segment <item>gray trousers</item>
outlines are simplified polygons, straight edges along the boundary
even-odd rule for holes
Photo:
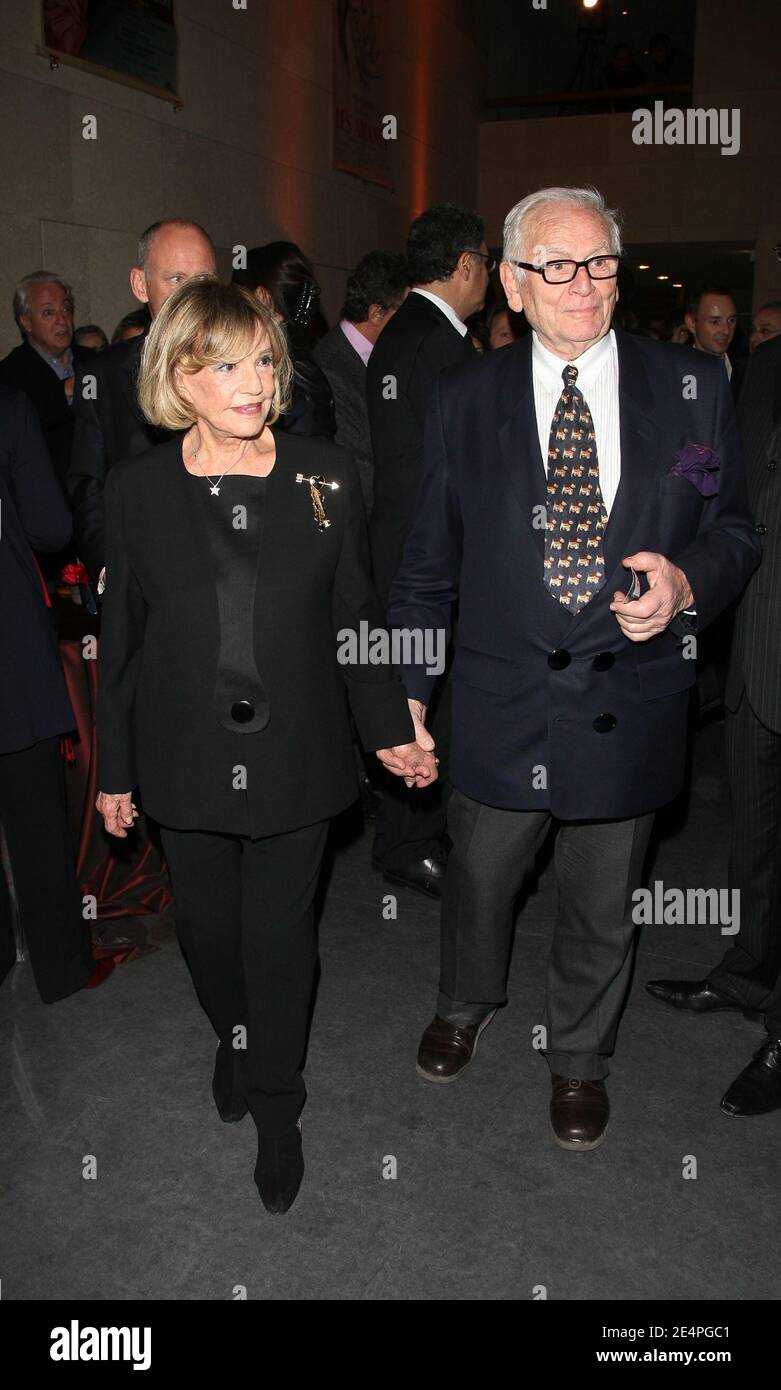
[[[632,894],[639,885],[654,817],[652,812],[635,819],[557,823],[555,866],[559,897],[559,910],[548,964],[545,1009],[540,1022],[546,1027],[544,1052],[552,1072],[585,1079],[602,1079],[609,1073],[608,1058],[613,1053],[618,1023],[630,983],[636,929],[632,921]],[[441,975],[437,1014],[464,1027],[482,1020],[490,1010],[505,1003],[516,900],[553,818],[548,811],[512,811],[485,806],[454,789],[449,802],[448,831],[453,844],[449,858],[441,913]]]

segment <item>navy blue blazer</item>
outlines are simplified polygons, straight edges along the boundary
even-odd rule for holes
[[[625,639],[609,606],[615,591],[628,588],[622,559],[641,549],[661,553],[681,567],[693,588],[700,632],[739,594],[759,561],[759,545],[747,505],[733,404],[722,364],[703,354],[617,332],[622,477],[605,532],[606,584],[584,609],[573,616],[543,584],[544,520],[547,480],[539,445],[533,394],[531,337],[442,373],[432,393],[426,424],[425,469],[400,570],[392,587],[389,623],[396,628],[451,630],[451,608],[457,598],[459,619],[453,665],[452,784],[484,804],[511,809],[548,809],[562,820],[631,817],[651,811],[675,797],[683,781],[688,698],[697,672],[677,623],[644,644]],[[686,443],[706,444],[720,456],[718,495],[706,500],[687,478],[670,475],[676,452]],[[428,702],[434,681],[416,660],[401,669],[409,695]]]

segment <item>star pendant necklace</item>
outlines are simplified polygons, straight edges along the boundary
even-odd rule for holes
[[[240,460],[237,458],[233,464],[214,482],[211,480],[211,476],[206,473],[201,464],[198,457],[200,450],[201,442],[199,442],[198,448],[192,447],[192,461],[198,468],[210,486],[210,493],[215,496],[219,496],[219,492],[220,486],[225,476],[235,468]]]

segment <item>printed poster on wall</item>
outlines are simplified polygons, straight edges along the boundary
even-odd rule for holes
[[[101,75],[176,100],[176,36],[173,0],[42,0],[43,51],[65,62],[97,72]]]
[[[393,188],[391,168],[391,142],[383,138],[383,117],[391,113],[389,105],[390,9],[388,0],[333,0],[333,70],[334,96],[333,167],[389,189]]]

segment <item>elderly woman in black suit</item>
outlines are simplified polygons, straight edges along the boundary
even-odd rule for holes
[[[357,475],[349,455],[328,441],[270,431],[288,399],[292,370],[283,335],[272,314],[245,289],[203,276],[177,289],[153,320],[139,378],[139,402],[153,426],[187,432],[113,469],[107,480],[107,556],[98,704],[99,808],[109,833],[124,837],[134,821],[133,791],[138,786],[146,811],[158,821],[173,883],[179,939],[200,1000],[219,1038],[212,1092],[222,1119],[233,1122],[250,1110],[260,1135],[255,1180],[268,1211],[287,1211],[303,1176],[300,1118],[306,1092],[301,1072],[317,955],[313,903],[329,821],[358,796],[347,700],[364,744],[409,785],[425,786],[437,776],[432,741],[411,717],[405,694],[390,665],[354,660],[361,647],[347,636],[383,626],[368,572],[367,542]]]

